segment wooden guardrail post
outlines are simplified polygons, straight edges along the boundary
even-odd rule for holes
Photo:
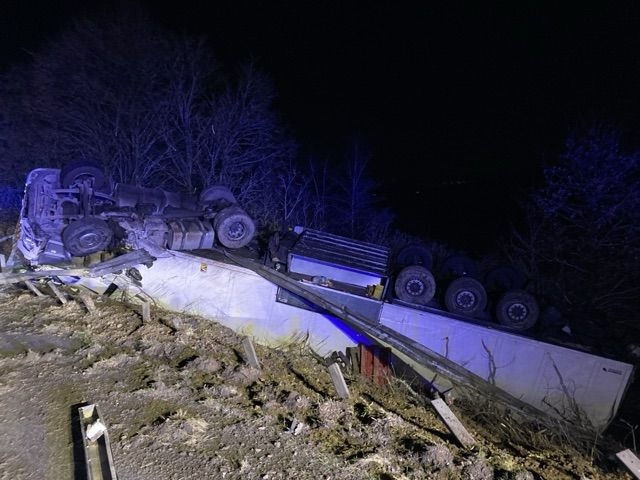
[[[360,364],[359,347],[346,347],[347,356],[349,359],[349,363],[352,373],[356,374],[360,372]]]
[[[618,460],[622,462],[636,479],[640,479],[640,460],[630,449],[626,449],[617,453],[616,456]]]
[[[25,280],[24,284],[25,283],[28,289],[38,296],[41,297],[47,296],[39,290],[30,280]]]
[[[147,301],[143,301],[141,305],[141,311],[143,323],[149,323],[151,320],[151,312],[150,308],[151,304]]]
[[[444,401],[440,398],[431,399],[431,403],[441,419],[462,446],[467,448],[475,444],[475,440],[474,439]]]
[[[82,291],[79,293],[79,297],[82,302],[85,306],[90,314],[93,314],[97,312],[97,309],[93,300],[87,291]]]
[[[54,294],[63,305],[67,303],[67,299],[65,295],[58,289],[54,282],[50,280],[47,283],[48,286]]]
[[[335,388],[339,397],[344,399],[349,398],[350,394],[349,390],[339,366],[335,361],[327,367],[329,372]]]
[[[260,369],[260,364],[252,341],[250,337],[245,337],[242,342],[248,364],[253,368]]]

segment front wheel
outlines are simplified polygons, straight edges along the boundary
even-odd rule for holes
[[[109,245],[113,237],[113,233],[106,222],[97,218],[83,218],[69,224],[62,233],[62,239],[64,247],[72,256],[79,257],[86,256],[106,249]]]
[[[231,191],[227,187],[220,185],[215,185],[210,187],[209,187],[202,192],[200,196],[200,205],[214,204],[222,202],[226,203],[226,206],[236,204],[237,202],[234,196]]]
[[[518,290],[512,290],[504,294],[498,302],[496,309],[496,316],[498,321],[502,326],[511,330],[518,331],[526,330],[534,326],[538,319],[539,315],[539,307],[534,297],[526,291]]]
[[[461,277],[451,282],[445,293],[445,304],[449,312],[455,313],[471,317],[481,314],[486,307],[487,303],[487,294],[482,284],[476,279],[469,277]]]
[[[71,188],[80,184],[86,180],[91,181],[94,191],[104,192],[109,190],[109,183],[102,168],[95,164],[90,162],[77,162],[66,165],[62,168],[61,175],[61,183],[63,188]]]
[[[222,210],[214,217],[213,224],[219,243],[228,248],[238,249],[245,246],[252,240],[255,233],[255,225],[253,221],[246,212],[237,206],[230,206]]]
[[[425,305],[431,301],[435,294],[436,287],[434,277],[428,269],[420,266],[409,266],[400,271],[395,281],[394,290],[397,297],[401,300],[410,303],[421,305]]]

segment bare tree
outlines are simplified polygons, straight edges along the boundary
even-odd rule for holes
[[[275,196],[279,202],[277,211],[281,213],[281,220],[278,226],[280,230],[298,225],[316,229],[325,229],[327,225],[327,220],[329,193],[329,180],[328,165],[326,161],[321,162],[310,156],[307,162],[301,167],[295,162],[291,162],[277,173],[279,194]]]
[[[16,156],[20,156],[25,143],[32,145],[28,152],[41,164],[52,165],[83,159],[103,164],[117,180],[145,185],[167,152],[161,142],[167,106],[168,79],[161,75],[166,56],[173,46],[169,36],[149,21],[140,10],[133,8],[96,21],[80,20],[45,49],[34,54],[30,66],[15,69],[6,81],[13,85],[20,103],[11,110],[12,119],[17,120],[15,136],[24,140],[12,149]]]
[[[296,143],[286,131],[273,107],[275,93],[270,79],[251,62],[242,66],[236,82],[227,83],[219,93],[211,98],[207,107],[209,114],[205,119],[205,130],[208,134],[203,149],[205,153],[204,158],[198,164],[198,175],[204,187],[215,184],[231,185],[239,201],[255,216],[271,223],[279,216],[276,199],[278,195],[278,172],[291,165],[297,149]]]
[[[208,160],[209,147],[215,134],[211,121],[212,114],[209,110],[209,93],[207,89],[207,82],[212,80],[215,72],[213,68],[214,63],[203,42],[184,40],[176,48],[174,60],[167,68],[170,93],[167,98],[167,128],[163,130],[163,139],[167,150],[168,168],[162,172],[158,172],[163,184],[191,193],[209,184],[201,175],[203,166]]]
[[[390,210],[381,207],[383,201],[378,192],[378,185],[368,173],[368,165],[371,155],[369,150],[363,142],[357,139],[351,143],[346,159],[344,174],[337,177],[336,182],[338,194],[334,203],[332,218],[336,220],[335,229],[348,236],[370,241],[383,241],[388,234],[393,220],[393,216]]]
[[[512,257],[524,263],[532,277],[538,279],[540,290],[573,317],[576,331],[591,323],[611,335],[622,338],[633,331],[638,336],[640,329],[628,319],[636,317],[640,303],[640,153],[623,151],[619,131],[611,127],[595,126],[584,132],[570,136],[566,144],[566,151],[555,165],[545,170],[544,185],[531,195],[527,208],[527,222],[525,228],[513,233],[509,251]]]

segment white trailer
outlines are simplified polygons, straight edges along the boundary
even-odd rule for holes
[[[462,367],[491,385],[537,410],[566,419],[585,419],[598,431],[603,431],[615,416],[633,376],[634,367],[627,363],[568,347],[544,342],[484,325],[477,325],[443,312],[390,303],[374,298],[363,299],[348,293],[339,294],[327,286],[295,280],[304,288],[336,303],[342,299],[342,305],[355,305],[354,314],[363,317],[356,309],[367,312],[366,318],[372,329],[380,328],[420,344],[427,350]],[[242,263],[256,268],[245,268],[223,259],[209,259],[192,253],[168,252],[149,266],[138,266],[142,279],[137,286],[117,275],[81,279],[84,285],[101,294],[113,282],[128,290],[131,296],[138,295],[153,299],[156,304],[169,309],[204,316],[267,345],[276,345],[305,338],[310,347],[322,356],[371,341],[367,334],[337,316],[313,307],[291,303],[291,295],[282,295],[285,289],[255,272],[266,268],[245,259]],[[427,379],[432,379],[436,372],[427,365],[417,363],[400,352],[396,353]]]

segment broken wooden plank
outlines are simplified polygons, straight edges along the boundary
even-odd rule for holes
[[[143,323],[149,323],[151,320],[151,312],[150,308],[151,304],[147,301],[143,301],[141,305],[141,311]]]
[[[343,367],[348,369],[350,370],[352,369],[351,364],[351,359],[347,356],[346,356],[344,352],[338,351],[339,352],[334,352],[337,356],[337,360]]]
[[[243,338],[243,346],[247,360],[247,362],[251,367],[259,369],[260,365],[252,340],[248,337]]]
[[[388,385],[391,381],[392,375],[389,366],[390,353],[390,348],[385,347],[375,346],[373,358],[373,382],[381,386]]]
[[[390,349],[376,345],[367,345],[359,343],[360,371],[361,375],[372,380],[379,385],[387,385],[390,381],[392,376],[389,367]]]
[[[35,294],[40,297],[42,297],[47,296],[39,290],[30,280],[25,280],[25,282],[24,282],[29,290],[30,290]]]
[[[97,309],[93,300],[87,291],[82,291],[79,293],[79,297],[82,302],[85,306],[90,314],[93,314],[97,312]]]
[[[4,269],[6,266],[6,258],[4,254],[0,254],[0,270]]]
[[[467,448],[475,444],[475,440],[473,438],[455,415],[450,409],[448,405],[440,398],[432,399],[431,403],[441,419],[444,422],[451,432],[462,446]]]
[[[373,353],[371,349],[367,348],[367,345],[359,344],[360,372],[361,375],[367,378],[373,378]]]
[[[636,479],[640,479],[640,460],[630,449],[626,449],[617,453],[616,456],[627,468],[635,477]]]
[[[339,366],[337,363],[333,363],[328,366],[329,372],[335,388],[339,397],[344,399],[349,398],[349,390]]]
[[[107,287],[105,291],[102,294],[102,296],[106,297],[110,297],[119,287],[118,286],[115,282],[111,282]]]
[[[54,294],[63,305],[67,303],[67,299],[65,295],[58,289],[54,282],[48,280],[47,284],[48,286]]]
[[[350,360],[350,364],[352,373],[360,373],[360,358],[359,354],[358,347],[346,347],[347,356],[348,356]]]

